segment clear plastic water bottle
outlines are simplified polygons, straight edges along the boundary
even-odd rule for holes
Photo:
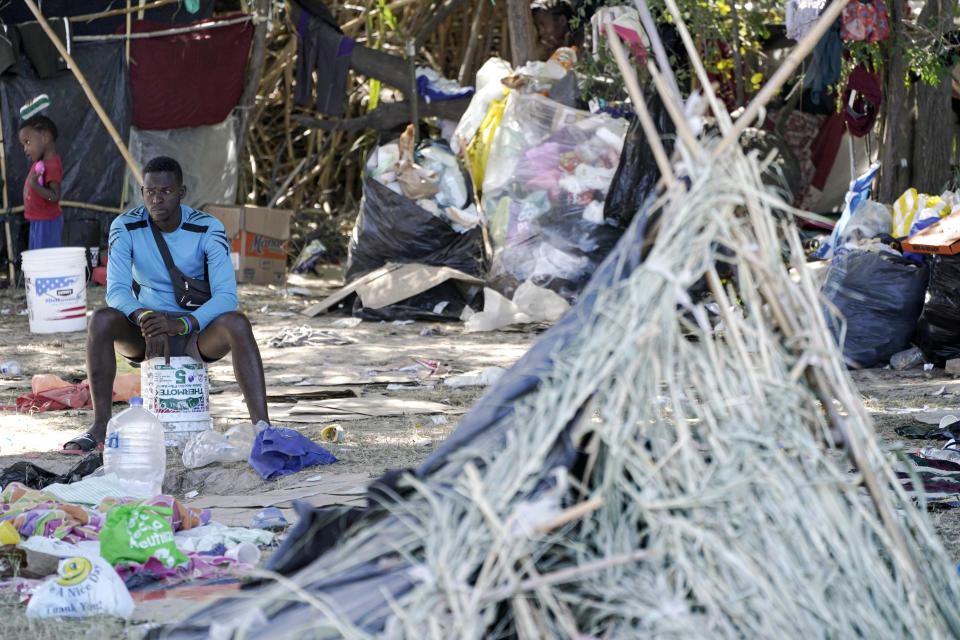
[[[201,467],[216,462],[233,462],[244,461],[248,459],[256,436],[259,430],[258,426],[250,424],[241,424],[233,427],[223,434],[211,429],[199,433],[195,436],[185,445],[182,458],[184,466],[190,469]]]
[[[21,373],[21,368],[20,364],[16,361],[8,361],[6,362],[0,363],[0,372],[5,374],[16,375]]]
[[[104,453],[104,469],[106,473],[116,473],[119,479],[130,487],[130,495],[134,497],[152,497],[162,492],[162,485],[165,473],[166,457],[164,430],[159,420],[142,406],[142,397],[131,397],[130,406],[112,418],[107,425]]]

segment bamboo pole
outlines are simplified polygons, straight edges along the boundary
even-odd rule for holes
[[[712,158],[716,158],[731,144],[735,142],[744,129],[755,119],[761,110],[789,78],[807,55],[811,52],[822,37],[840,15],[847,4],[849,0],[838,0],[829,5],[806,36],[795,46],[770,79],[760,90],[713,151]]]
[[[83,22],[126,14],[131,15],[139,11],[156,8],[175,3],[181,0],[156,0],[146,4],[141,4],[136,7],[132,7],[128,1],[127,8],[115,9],[99,12],[80,15],[72,16],[67,19],[71,22]],[[141,15],[138,19],[143,19]]]
[[[2,180],[2,203],[4,211],[10,214],[6,164],[5,141],[3,135],[3,116],[0,112],[0,180]],[[12,235],[10,221],[8,217],[4,222],[4,229],[7,251],[9,278],[9,287],[13,287],[15,282],[15,267],[13,253]]]
[[[66,61],[89,101],[117,147],[139,184],[142,184],[143,180],[140,170],[122,139],[74,60],[42,14],[34,0],[24,0],[24,1],[60,54]]]
[[[197,25],[173,28],[160,31],[143,32],[133,33],[128,36],[124,34],[93,35],[77,36],[73,37],[73,42],[99,42],[110,41],[128,38],[133,39],[139,39],[161,37],[186,33],[192,33],[220,27],[227,26],[253,20],[253,17],[249,15],[226,20],[205,22]]]

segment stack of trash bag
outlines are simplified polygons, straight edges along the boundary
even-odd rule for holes
[[[450,267],[477,277],[484,272],[483,242],[479,214],[473,200],[473,187],[468,174],[461,169],[453,152],[445,145],[432,141],[425,141],[415,147],[412,124],[397,141],[375,148],[369,155],[363,178],[363,197],[349,246],[344,279],[349,283],[389,263],[413,263]],[[354,316],[372,319],[456,320],[470,300],[460,298],[457,289],[441,285],[443,292],[430,291],[387,308],[367,310],[356,300],[353,309]],[[433,310],[442,302],[447,302],[439,313]]]
[[[605,218],[604,205],[609,187],[619,165],[628,121],[603,114],[593,114],[564,106],[538,94],[511,92],[491,147],[484,178],[482,201],[493,251],[489,275],[492,287],[509,296],[526,279],[555,291],[573,303],[595,269],[613,247],[624,230],[620,225]]]
[[[930,274],[927,299],[924,304],[917,326],[917,342],[927,361],[941,366],[948,360],[960,358],[960,255],[936,255],[930,257]]]
[[[824,311],[828,324],[842,351],[847,365],[852,368],[867,368],[887,363],[894,354],[909,347],[923,308],[928,279],[928,267],[921,262],[904,257],[899,251],[879,242],[866,242],[856,249],[849,249],[835,258],[829,268],[821,293],[830,304],[825,306]]]

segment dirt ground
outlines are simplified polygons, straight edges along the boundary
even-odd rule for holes
[[[477,387],[454,388],[443,384],[442,377],[496,365],[506,368],[520,358],[539,335],[534,330],[467,334],[460,324],[399,324],[364,322],[352,327],[343,325],[344,315],[303,316],[300,312],[338,287],[338,273],[329,271],[326,277],[291,277],[286,288],[240,285],[240,308],[250,317],[263,358],[273,424],[297,429],[316,441],[324,427],[336,422],[345,430],[342,443],[324,443],[340,460],[330,466],[309,468],[277,480],[264,481],[244,462],[185,470],[178,449],[169,449],[165,491],[187,502],[209,506],[227,495],[239,505],[213,514],[229,524],[249,525],[260,497],[298,491],[308,494],[312,482],[321,481],[332,494],[345,496],[345,501],[358,500],[365,482],[387,470],[417,466],[456,426],[461,416],[483,392]],[[894,433],[896,426],[932,419],[936,411],[953,409],[960,417],[960,381],[942,370],[902,372],[877,369],[851,373],[876,424],[882,446],[912,451],[927,445],[942,446],[942,441],[903,440]],[[19,376],[0,375],[0,405],[14,405],[17,396],[29,391],[31,375],[52,372],[73,383],[85,378],[84,333],[37,335],[29,333],[23,289],[0,291],[0,361],[17,360],[23,369]],[[0,467],[25,459],[55,472],[66,471],[79,458],[58,453],[59,445],[86,428],[92,419],[89,410],[66,410],[27,415],[0,410]],[[400,401],[430,402],[426,410],[379,417],[348,415],[301,417],[292,412],[288,394],[297,382],[345,390],[382,407]],[[246,421],[229,359],[210,366],[213,425],[220,431]],[[269,340],[286,328],[303,326],[334,332],[353,343],[344,345],[272,347]],[[960,509],[931,512],[930,517],[953,561],[960,562]],[[176,611],[177,602],[138,605],[138,620],[163,620]],[[104,288],[88,288],[88,310],[103,305]],[[416,360],[439,361],[440,368],[430,375]],[[14,601],[0,599],[0,612],[18,610]],[[32,637],[46,637],[40,626],[31,626]],[[295,519],[287,501],[283,513]],[[329,487],[348,487],[341,495]]]
[[[185,471],[177,449],[169,449],[165,491],[182,498],[187,493],[227,495],[246,494],[301,484],[305,478],[321,474],[332,479],[341,476],[374,478],[389,469],[415,467],[455,428],[461,415],[483,391],[477,387],[451,387],[443,384],[442,377],[493,366],[510,367],[538,337],[532,330],[466,334],[460,324],[398,324],[366,322],[354,327],[336,326],[342,315],[303,316],[300,312],[338,287],[336,272],[328,278],[291,276],[286,289],[264,286],[240,285],[240,308],[250,318],[263,358],[268,394],[295,390],[294,383],[304,381],[324,385],[343,380],[335,389],[373,398],[374,403],[387,403],[389,399],[428,401],[438,404],[428,412],[358,419],[356,415],[343,415],[309,421],[283,419],[291,400],[283,397],[269,403],[273,425],[296,428],[315,441],[324,427],[337,422],[345,431],[342,443],[323,443],[340,460],[332,466],[307,469],[278,481],[264,481],[245,463],[216,465]],[[0,361],[17,360],[23,369],[19,376],[0,375],[0,406],[13,406],[18,395],[29,392],[32,374],[53,373],[72,383],[85,379],[84,333],[30,334],[23,290],[0,292]],[[54,472],[66,471],[79,458],[58,453],[59,446],[88,427],[93,416],[88,410],[62,410],[29,415],[0,410],[0,467],[25,458]],[[229,358],[210,366],[211,408],[215,428],[222,430],[247,421]],[[285,328],[304,326],[333,332],[353,342],[345,345],[270,347],[269,340]],[[89,287],[87,309],[103,306],[104,287]],[[435,373],[416,365],[417,360],[437,361],[441,364]],[[385,382],[354,384],[375,370]],[[115,414],[125,405],[116,403]]]

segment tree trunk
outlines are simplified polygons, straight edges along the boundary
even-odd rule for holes
[[[513,67],[520,66],[533,59],[535,52],[534,26],[528,0],[507,0],[507,10],[510,45]]]
[[[904,166],[902,161],[908,161],[912,147],[912,122],[914,115],[912,107],[912,101],[908,101],[908,96],[912,96],[912,91],[908,91],[903,58],[901,50],[904,39],[904,29],[900,19],[905,13],[905,0],[889,0],[888,5],[892,30],[891,37],[892,41],[891,54],[886,66],[883,84],[885,121],[879,191],[879,202],[893,202],[910,183],[910,165]]]
[[[912,185],[921,193],[939,194],[950,176],[953,138],[952,134],[951,85],[950,77],[947,73],[935,87],[920,81],[917,87],[917,116],[915,134],[913,141]],[[919,23],[929,28],[938,40],[951,28],[955,0],[928,0],[918,19]]]
[[[237,104],[238,114],[235,133],[238,162],[244,155],[247,135],[251,122],[251,114],[254,106],[262,75],[265,61],[266,47],[265,42],[268,23],[264,20],[255,24],[252,49],[248,63],[242,92]],[[257,0],[257,15],[265,19],[269,14],[270,0]]]

